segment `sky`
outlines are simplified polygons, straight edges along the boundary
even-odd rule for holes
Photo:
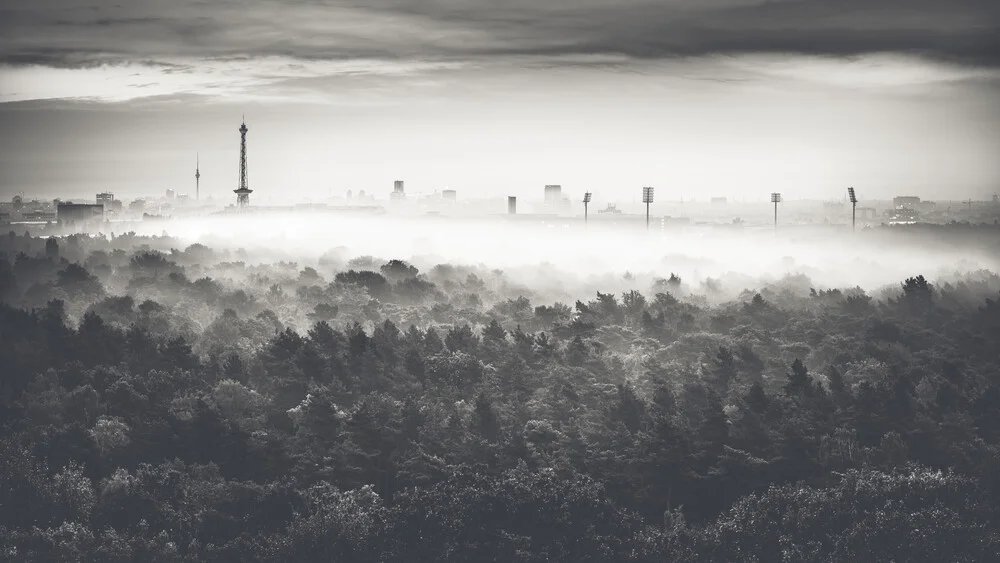
[[[0,7],[0,196],[87,198],[108,189],[126,198],[172,190],[193,195],[196,158],[201,166],[201,195],[228,202],[237,183],[240,121],[247,120],[251,201],[306,201],[362,190],[386,197],[395,179],[405,179],[408,193],[456,189],[460,198],[517,196],[541,199],[544,184],[561,184],[568,195],[593,191],[596,201],[629,201],[647,184],[665,199],[723,196],[753,201],[779,190],[789,199],[841,199],[848,185],[871,199],[906,194],[932,199],[988,198],[1000,189],[1000,6],[996,0],[376,0],[130,0],[5,0]]]

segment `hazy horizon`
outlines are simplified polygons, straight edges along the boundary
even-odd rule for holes
[[[991,2],[968,0],[946,5],[895,0],[848,2],[731,0],[652,3],[642,1],[491,5],[484,2],[348,2],[163,4],[16,0],[0,10],[0,198],[19,192],[85,197],[104,190],[127,193],[193,192],[195,158],[200,155],[202,196],[229,197],[236,186],[240,118],[247,115],[251,186],[259,197],[272,193],[296,201],[354,190],[387,194],[394,179],[405,179],[409,192],[455,189],[469,197],[528,196],[555,182],[572,192],[595,191],[626,199],[643,184],[657,187],[659,197],[674,199],[692,194],[754,199],[775,190],[797,199],[832,199],[851,184],[874,199],[909,193],[929,199],[985,199],[998,190],[1000,133],[997,7]]]
[[[261,215],[225,215],[133,224],[127,229],[140,236],[168,235],[184,245],[201,244],[217,250],[239,253],[248,265],[290,261],[298,263],[300,268],[332,260],[343,269],[350,259],[369,256],[379,265],[392,259],[402,259],[427,272],[439,264],[486,269],[502,269],[510,284],[525,295],[544,296],[548,301],[573,300],[596,291],[617,292],[638,288],[645,292],[654,281],[676,274],[684,281],[684,293],[703,295],[715,303],[737,298],[745,290],[775,284],[790,276],[817,289],[857,288],[876,293],[885,288],[897,289],[902,280],[921,273],[931,280],[951,279],[1000,268],[995,250],[982,242],[961,249],[954,240],[933,240],[933,234],[874,230],[855,233],[805,233],[782,230],[776,235],[769,229],[730,232],[696,229],[647,232],[638,222],[633,227],[594,224],[585,229],[582,224],[510,221],[500,217],[484,221],[461,221],[432,217],[356,216],[309,213],[282,214],[277,212]],[[704,283],[713,279],[714,291],[707,292]]]

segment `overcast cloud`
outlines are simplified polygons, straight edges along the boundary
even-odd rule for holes
[[[911,54],[962,65],[997,66],[1000,62],[1000,4],[994,0],[553,0],[513,0],[501,2],[482,0],[373,0],[362,2],[343,0],[244,1],[150,0],[81,2],[76,0],[8,0],[0,11],[0,61],[7,64],[76,67],[112,62],[171,61],[175,59],[226,57],[284,57],[309,60],[378,59],[400,60],[493,60],[516,55],[624,55],[631,58],[665,58],[716,54],[779,53],[844,56],[889,52]]]

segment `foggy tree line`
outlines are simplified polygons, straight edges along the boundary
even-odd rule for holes
[[[1000,488],[1000,276],[982,271],[952,282],[932,283],[918,272],[880,296],[796,276],[750,289],[720,305],[708,302],[714,283],[664,275],[645,288],[583,296],[573,303],[542,301],[493,269],[443,264],[422,271],[405,261],[329,253],[311,266],[283,260],[253,261],[245,254],[192,245],[179,250],[170,237],[72,237],[47,239],[13,235],[0,238],[0,423],[0,550],[16,560],[199,561],[347,560],[700,561],[987,560],[1000,551],[997,523]]]

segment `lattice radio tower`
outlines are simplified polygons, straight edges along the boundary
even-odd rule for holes
[[[239,130],[241,134],[240,167],[239,178],[239,188],[233,191],[237,194],[237,208],[243,208],[249,206],[249,195],[253,190],[248,188],[246,135],[248,130],[244,120]]]

